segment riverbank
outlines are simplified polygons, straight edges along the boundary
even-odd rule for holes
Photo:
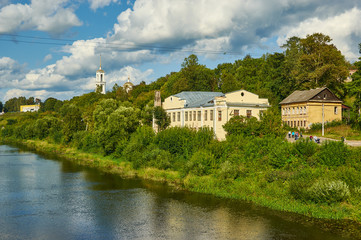
[[[95,168],[105,173],[114,174],[118,175],[124,178],[140,178],[167,183],[177,189],[209,194],[219,197],[233,199],[249,201],[258,205],[281,211],[301,214],[310,217],[309,222],[317,222],[321,219],[339,220],[336,221],[339,226],[337,231],[361,239],[361,221],[360,202],[343,202],[336,204],[318,204],[310,202],[304,202],[296,199],[290,198],[287,192],[287,182],[277,181],[273,184],[263,183],[262,177],[264,173],[246,178],[238,178],[234,180],[228,179],[222,179],[212,175],[200,176],[189,174],[185,176],[178,171],[166,170],[161,170],[149,167],[136,169],[133,168],[131,163],[123,160],[114,158],[110,156],[104,157],[99,155],[86,153],[79,150],[61,145],[51,144],[44,141],[36,140],[13,140],[12,143],[16,143],[41,153],[50,154],[54,154],[80,165]],[[332,220],[323,227],[327,228],[336,223]],[[261,184],[254,184],[253,181],[261,182]]]

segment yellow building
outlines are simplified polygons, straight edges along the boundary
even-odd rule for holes
[[[268,99],[259,98],[259,96],[250,92],[243,90],[236,91],[224,94],[220,92],[183,92],[167,97],[163,104],[163,108],[167,113],[171,120],[171,127],[182,127],[186,126],[197,130],[203,127],[208,127],[213,130],[217,139],[221,140],[225,139],[226,133],[223,126],[231,117],[241,115],[249,117],[255,117],[259,120],[261,113],[270,107]]]
[[[39,110],[40,108],[40,104],[37,104],[33,105],[21,105],[20,108],[20,112],[35,112]]]
[[[336,120],[342,120],[342,101],[333,94],[328,88],[324,87],[325,88],[320,88],[302,91],[296,91],[294,92],[282,101],[280,103],[282,110],[282,119],[283,123],[296,128],[310,128],[312,124],[316,123],[329,122]]]

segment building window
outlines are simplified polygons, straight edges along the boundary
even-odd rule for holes
[[[180,112],[177,112],[177,120],[179,123],[180,119]]]
[[[218,111],[218,121],[222,121],[222,111]]]
[[[307,113],[306,106],[304,108],[304,114],[306,114]]]
[[[213,117],[214,111],[212,110],[210,110],[210,120],[213,121]]]
[[[252,116],[252,110],[247,110],[246,113],[247,114],[247,118],[251,118]]]
[[[189,115],[189,121],[192,121],[192,112],[190,110]]]
[[[188,121],[188,112],[186,110],[185,115],[185,121]]]
[[[234,110],[234,116],[239,116],[239,110]]]
[[[196,121],[196,111],[193,111],[193,121]]]
[[[173,112],[173,122],[177,121],[176,120],[175,112]]]
[[[295,108],[293,106],[292,110],[292,114],[295,114]]]
[[[198,121],[201,121],[201,111],[198,111]]]
[[[296,112],[296,114],[299,114],[299,107],[297,107]]]
[[[306,120],[304,120],[304,127],[306,127]]]
[[[207,121],[207,110],[205,110],[204,113],[204,121]]]
[[[334,107],[334,114],[337,115],[338,113],[338,107],[336,107],[338,106]]]

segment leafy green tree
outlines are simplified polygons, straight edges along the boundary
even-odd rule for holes
[[[236,79],[234,75],[230,74],[225,72],[225,73],[222,74],[221,80],[222,84],[221,87],[221,91],[224,93],[226,93],[238,90],[241,88],[240,84]]]
[[[290,70],[291,78],[294,79],[297,89],[307,89],[326,86],[338,95],[340,96],[344,95],[343,82],[346,78],[348,74],[348,64],[341,52],[331,43],[332,39],[328,36],[320,33],[313,33],[315,34],[305,36],[307,38],[290,38],[288,42],[284,46],[286,49],[286,60],[294,66],[291,68],[289,64]]]
[[[51,98],[46,99],[44,103],[41,106],[41,110],[42,112],[49,111],[59,111],[61,106],[62,106],[62,103],[63,102],[55,98],[49,97]],[[61,103],[57,103],[60,102],[61,102]]]
[[[190,91],[212,91],[216,89],[216,79],[213,71],[198,63],[198,58],[196,55],[192,54],[187,58],[184,59],[184,61],[181,66],[182,66],[181,73],[184,77],[184,78],[187,83],[186,85],[188,86]]]
[[[4,111],[3,110],[3,104],[0,100],[0,112]]]
[[[166,129],[170,124],[170,119],[165,110],[161,107],[158,106],[154,108],[154,116],[155,122],[158,127],[158,131],[160,131]]]
[[[354,106],[356,107],[358,114],[359,118],[361,114],[361,61],[359,61],[354,63],[354,66],[356,66],[357,70],[352,76],[352,82],[346,84],[346,89],[347,87],[348,92],[351,96],[355,97]],[[359,49],[360,54],[361,52],[361,44],[360,42]],[[361,58],[358,59],[361,60]]]
[[[63,129],[62,127],[65,142],[69,143],[72,139],[74,134],[78,131],[84,130],[85,129],[85,125],[82,118],[82,113],[80,109],[81,108],[79,108],[73,104],[65,104],[61,109],[62,118],[63,122]]]

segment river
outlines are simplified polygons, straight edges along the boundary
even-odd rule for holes
[[[321,224],[315,224],[302,216],[274,211],[245,202],[222,199],[202,194],[191,193],[184,191],[177,191],[163,184],[136,179],[129,180],[112,175],[102,174],[96,170],[77,166],[70,162],[42,156],[7,145],[0,145],[0,239],[160,239],[208,239],[255,239],[259,240],[280,239],[323,239],[333,240],[352,239],[320,228]]]

